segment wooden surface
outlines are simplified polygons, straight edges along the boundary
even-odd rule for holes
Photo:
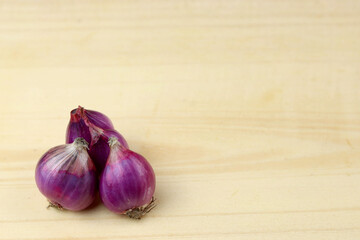
[[[1,0],[0,8],[0,239],[196,239],[327,239],[360,239],[360,2],[355,0],[333,1],[210,1],[35,1]],[[39,157],[49,148],[63,143],[70,110],[80,105],[106,113],[112,120],[116,127],[127,139],[132,149],[147,157],[156,172],[158,206],[140,222],[110,213],[102,204],[78,213],[46,209],[47,203],[35,185],[34,170]]]

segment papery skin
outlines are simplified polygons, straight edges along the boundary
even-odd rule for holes
[[[97,140],[95,144],[91,146],[90,147],[89,154],[95,165],[98,172],[99,173],[101,173],[104,168],[106,164],[107,159],[109,155],[110,149],[108,142],[110,137],[114,137],[118,139],[119,142],[123,147],[128,148],[128,145],[125,139],[120,133],[115,130],[107,129],[109,130],[103,130],[99,129],[97,134],[99,135]]]
[[[124,147],[117,143],[111,146],[109,156],[104,170],[101,176],[99,185],[101,198],[105,206],[110,210],[116,213],[124,213],[128,210],[145,205],[150,203],[154,194],[156,182],[154,172],[151,166],[144,157]]]
[[[84,116],[86,117],[88,122],[102,129],[114,129],[114,127],[110,119],[105,115],[99,112],[92,110],[87,110],[79,106],[79,108],[82,108]]]
[[[76,138],[81,137],[85,139],[88,143],[91,143],[91,139],[92,140],[89,128],[86,124],[84,120],[82,118],[82,110],[80,107],[77,109],[73,109],[70,114],[70,120],[67,127],[66,134],[66,143],[73,143]]]
[[[81,138],[78,138],[71,144],[60,145],[52,148],[41,157],[36,167],[35,177],[36,183],[41,193],[52,203],[66,209],[74,211],[79,211],[85,209],[94,201],[97,190],[97,176],[95,167],[90,158],[84,146],[83,142],[79,142]]]

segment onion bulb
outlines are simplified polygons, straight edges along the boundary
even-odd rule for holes
[[[110,210],[116,213],[125,214],[132,218],[139,219],[148,212],[155,206],[153,197],[156,185],[154,172],[151,166],[144,157],[126,148],[114,137],[110,137],[109,143],[110,147],[110,152],[104,169],[100,178],[100,182],[99,186],[100,192],[100,196],[105,206]]]
[[[97,175],[95,167],[90,158],[87,152],[88,143],[82,138],[76,138],[73,143],[57,146],[47,151],[40,159],[36,167],[35,176],[36,183],[41,193],[47,198],[51,205],[70,210],[77,211],[85,209],[94,201],[97,190]]]

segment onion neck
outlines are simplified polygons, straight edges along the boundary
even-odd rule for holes
[[[84,111],[84,107],[81,107],[79,104],[77,111],[77,112],[81,117],[83,115]]]
[[[81,120],[81,116],[76,112],[75,113],[71,113],[70,120],[72,122],[79,122]]]
[[[110,148],[113,149],[111,148],[116,148],[116,147],[123,151],[125,149],[126,149],[118,140],[116,137],[109,137],[108,143]]]
[[[83,138],[81,137],[77,137],[79,138],[76,138],[72,144],[79,150],[81,150],[85,149],[89,150],[88,146],[88,142]]]

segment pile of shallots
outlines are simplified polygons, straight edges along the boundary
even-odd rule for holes
[[[139,219],[154,207],[155,176],[152,167],[143,156],[130,150],[126,141],[122,135],[116,131],[110,119],[100,112],[85,109],[80,106],[72,111],[66,134],[66,144],[54,147],[47,151],[40,159],[36,167],[35,177],[37,186],[41,192],[48,200],[51,206],[61,209],[66,209],[74,211],[79,211],[85,209],[93,203],[99,190],[101,199],[106,207],[113,212],[127,215],[132,218]]]

